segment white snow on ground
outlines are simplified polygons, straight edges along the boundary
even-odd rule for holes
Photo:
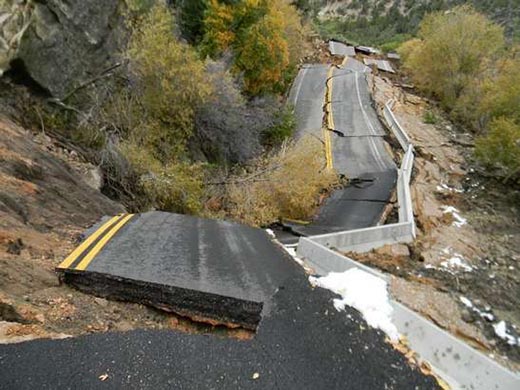
[[[276,238],[276,236],[273,230],[271,229],[265,229],[265,230],[271,238]]]
[[[448,259],[440,263],[441,266],[448,269],[453,270],[462,270],[466,272],[470,272],[474,270],[473,269],[469,264],[465,262],[464,258],[460,255],[459,254],[455,254],[455,255]]]
[[[424,269],[432,269],[447,272],[455,276],[459,271],[467,272],[471,272],[478,268],[477,266],[471,265],[466,261],[462,255],[453,251],[452,248],[446,247],[439,253],[441,262],[440,263],[440,268],[432,264],[424,264]]]
[[[494,330],[496,335],[504,340],[510,345],[520,345],[520,337],[518,338],[515,337],[508,332],[507,327],[505,321],[501,321],[493,325]]]
[[[464,191],[465,190],[458,189],[451,187],[450,187],[446,184],[441,182],[441,184],[436,187],[437,191],[441,192],[445,191],[459,193],[463,193]]]
[[[461,227],[466,224],[467,224],[467,220],[464,218],[459,214],[459,210],[452,206],[441,206],[441,208],[445,214],[448,213],[452,214],[454,221],[452,225],[453,225],[457,227]]]
[[[468,298],[461,296],[460,299],[463,304],[467,307],[469,308],[473,308],[473,304],[472,303]]]
[[[334,307],[339,311],[344,309],[346,305],[350,306],[358,310],[362,314],[368,325],[383,330],[392,341],[399,341],[399,334],[396,327],[392,322],[391,317],[393,310],[392,306],[390,305],[386,281],[357,268],[353,268],[342,273],[332,272],[325,276],[317,278],[312,276],[308,278],[312,285],[328,289],[340,295],[342,299],[334,299]]]
[[[491,322],[495,320],[495,319],[494,315],[488,312],[485,312],[491,310],[491,308],[487,307],[485,309],[486,311],[483,311],[474,306],[472,302],[467,298],[463,296],[458,297],[462,303],[469,309],[470,309],[476,313],[481,317]]]
[[[306,265],[302,258],[298,257],[296,251],[296,247],[294,246],[289,246],[281,245],[282,247],[293,259],[296,262],[309,274],[310,274],[314,273],[314,269],[313,271],[308,265]]]

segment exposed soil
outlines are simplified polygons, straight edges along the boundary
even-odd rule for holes
[[[483,174],[472,160],[473,136],[455,128],[431,102],[403,90],[389,79],[370,77],[375,101],[380,110],[389,99],[395,99],[394,113],[415,144],[416,157],[412,185],[415,218],[418,229],[418,238],[411,246],[397,245],[362,254],[348,253],[351,257],[397,275],[391,289],[396,298],[441,326],[500,360],[514,369],[520,369],[520,345],[511,345],[496,335],[493,326],[503,319],[510,335],[520,340],[520,240],[520,193]],[[426,112],[431,113],[429,123],[425,123]]]
[[[100,178],[96,167],[81,161],[77,153],[61,148],[49,137],[40,131],[29,131],[17,125],[6,117],[0,116],[0,343],[16,342],[43,337],[67,337],[93,332],[102,332],[111,330],[124,331],[137,328],[172,329],[195,333],[209,333],[240,338],[250,338],[253,332],[242,330],[196,323],[187,319],[136,304],[109,301],[82,293],[65,285],[60,285],[54,269],[76,245],[83,231],[105,215],[112,215],[124,211],[123,207],[104,196],[98,190]]]

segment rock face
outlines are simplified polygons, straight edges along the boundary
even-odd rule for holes
[[[122,0],[39,0],[33,2],[32,19],[20,42],[16,57],[11,66],[22,70],[53,96],[61,98],[78,85],[101,73],[117,61],[117,57],[125,41],[124,22],[121,11],[125,5]]]

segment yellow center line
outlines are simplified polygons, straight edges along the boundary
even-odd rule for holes
[[[333,78],[332,80],[333,73],[333,69],[332,65],[329,69],[327,76],[327,89],[326,98],[327,102],[326,107],[327,114],[326,121],[327,128],[324,133],[325,148],[326,160],[326,165],[328,169],[333,169],[332,148],[332,142],[329,130],[334,129],[334,121],[332,111],[332,90]]]
[[[118,220],[124,217],[122,214],[113,217],[106,222],[80,245],[57,267],[63,269],[69,268],[68,267],[99,237],[111,226]]]
[[[103,248],[114,235],[135,215],[133,214],[129,214],[119,221],[116,226],[107,233],[94,247],[81,261],[75,268],[77,270],[85,270],[93,259]]]

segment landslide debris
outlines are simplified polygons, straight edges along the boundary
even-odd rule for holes
[[[137,328],[174,329],[189,332],[218,334],[241,338],[250,338],[251,333],[240,329],[228,330],[224,327],[195,324],[190,320],[161,312],[141,305],[110,301],[84,294],[64,285],[60,285],[54,269],[74,248],[85,229],[105,215],[112,215],[124,211],[122,206],[112,201],[98,191],[98,183],[92,181],[92,172],[97,172],[96,167],[81,161],[77,153],[63,148],[43,132],[26,130],[0,114],[0,343],[17,342],[44,337],[64,337],[113,330],[124,331]]]
[[[520,223],[519,194],[505,188],[501,182],[483,174],[472,160],[473,137],[460,129],[456,129],[430,101],[403,90],[387,78],[371,77],[373,95],[379,110],[390,98],[395,101],[393,112],[412,139],[416,155],[411,189],[418,232],[417,240],[411,245],[388,246],[365,254],[348,253],[351,257],[389,272],[397,277],[392,289],[396,298],[432,320],[439,325],[481,349],[492,352],[496,358],[506,357],[505,363],[517,369],[520,362],[520,348],[497,335],[493,325],[504,319],[509,332],[517,336],[520,329],[520,310],[517,303],[520,297]],[[428,116],[435,116],[435,121],[429,120]]]

